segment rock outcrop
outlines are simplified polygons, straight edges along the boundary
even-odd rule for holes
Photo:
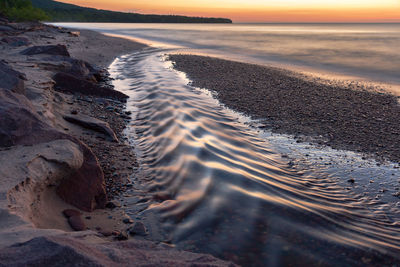
[[[82,166],[69,176],[62,179],[58,187],[57,192],[63,200],[83,210],[88,211],[98,208],[104,208],[106,203],[106,197],[104,179],[103,173],[95,156],[89,148],[77,139],[73,137],[58,131],[43,122],[34,111],[29,101],[25,96],[13,93],[11,91],[0,89],[0,147],[9,147],[19,145],[31,145],[49,142],[61,139],[66,139],[78,144],[81,151],[82,151],[84,160]]]
[[[26,46],[30,44],[30,42],[28,38],[22,37],[5,37],[1,39],[1,42],[5,43],[11,46],[17,47],[22,46]]]
[[[59,180],[70,177],[70,175],[80,169],[83,163],[83,155],[78,144],[66,139],[61,139],[28,146],[17,145],[8,150],[0,150],[0,178],[0,199],[8,199],[7,204],[0,204],[0,208],[4,206],[8,207],[12,212],[29,221],[35,224],[43,219],[50,211],[53,204],[43,200],[48,191],[57,186]]]
[[[56,69],[60,72],[62,72],[70,74],[77,78],[83,79],[92,82],[98,82],[103,80],[107,72],[104,70],[96,67],[85,61],[69,57],[63,56],[53,56],[51,57],[46,57],[42,58],[43,63],[40,65],[46,69],[47,68],[53,71]]]
[[[176,250],[165,245],[156,245],[152,242],[146,241],[132,240],[121,242],[113,242],[93,243],[64,235],[59,235],[50,237],[37,237],[27,242],[14,245],[6,248],[0,249],[0,266],[212,266],[216,267],[221,266],[235,266],[234,264],[220,260],[210,255],[200,254]]]
[[[24,80],[26,79],[25,75],[13,69],[3,61],[0,61],[0,88],[1,88],[12,91],[13,92],[21,94],[25,94],[25,87]]]
[[[65,56],[69,57],[70,55],[65,45],[49,45],[47,46],[34,46],[26,49],[21,52],[21,54],[26,55],[30,55],[47,54],[52,55]]]
[[[83,127],[100,133],[105,135],[106,136],[108,140],[115,142],[119,142],[118,138],[114,132],[110,127],[108,123],[92,117],[84,115],[65,115],[64,118],[67,121],[71,123],[76,124]]]
[[[65,201],[84,211],[92,211],[98,208],[104,208],[107,201],[104,178],[102,170],[95,156],[87,146],[77,140],[79,143],[83,153],[84,163],[74,174],[67,178],[62,180],[57,189],[57,194]]]
[[[99,97],[116,99],[120,101],[125,101],[129,97],[122,93],[111,88],[103,87],[97,84],[75,76],[71,74],[63,72],[58,72],[53,78],[56,83],[54,89],[61,92],[67,93],[87,95]]]
[[[8,147],[18,145],[30,145],[47,142],[58,139],[66,139],[66,135],[52,128],[42,121],[35,112],[29,100],[25,96],[8,91],[9,90],[0,89],[0,147]]]

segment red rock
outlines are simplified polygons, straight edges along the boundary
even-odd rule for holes
[[[62,212],[64,216],[68,218],[74,216],[80,216],[83,214],[80,211],[72,209],[67,209]]]
[[[86,226],[81,216],[80,215],[76,215],[68,218],[68,222],[72,229],[76,231],[81,231],[86,230]]]

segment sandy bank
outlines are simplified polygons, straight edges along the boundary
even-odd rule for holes
[[[170,59],[175,63],[175,68],[188,74],[194,86],[213,90],[220,101],[232,109],[262,120],[265,128],[271,129],[275,132],[294,135],[301,141],[303,136],[312,136],[315,143],[330,146],[334,148],[366,153],[380,159],[385,159],[400,163],[400,126],[397,121],[400,116],[400,107],[397,96],[373,91],[373,88],[360,87],[356,85],[346,85],[333,83],[327,84],[311,79],[305,79],[295,73],[280,69],[199,56],[185,55],[170,55]]]

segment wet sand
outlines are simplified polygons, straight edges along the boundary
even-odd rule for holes
[[[299,142],[306,139],[305,136],[312,137],[314,142],[321,145],[326,145],[336,149],[341,149],[364,153],[379,160],[389,160],[396,163],[400,162],[400,126],[398,122],[400,115],[400,108],[398,97],[375,90],[371,87],[357,84],[322,83],[313,78],[308,79],[293,72],[276,68],[236,62],[209,57],[190,55],[170,55],[169,59],[174,62],[174,67],[178,70],[186,73],[191,80],[193,86],[212,90],[220,101],[228,107],[262,121],[263,127],[277,133],[283,133],[295,136]]]

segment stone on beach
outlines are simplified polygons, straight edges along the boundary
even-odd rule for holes
[[[99,208],[104,208],[107,201],[107,198],[105,188],[104,175],[97,159],[91,150],[84,144],[80,142],[80,146],[83,152],[84,159],[84,163],[81,168],[68,178],[61,181],[57,189],[57,194],[65,201],[84,211],[92,211]]]
[[[66,72],[75,76],[81,77],[84,78],[89,81],[97,82],[101,75],[100,70],[94,67],[88,63],[82,60],[79,60],[70,58],[67,62],[71,64],[70,68],[66,70]]]
[[[117,240],[121,241],[128,240],[129,238],[126,232],[125,231],[121,231],[115,238]]]
[[[0,188],[0,228],[7,224],[6,214],[2,208],[3,203],[7,201],[6,207],[19,216],[29,221],[33,221],[35,225],[42,225],[53,219],[51,214],[62,215],[55,211],[55,207],[53,202],[47,200],[55,197],[54,189],[59,179],[68,178],[70,174],[79,169],[83,163],[83,155],[78,145],[70,140],[62,139],[52,141],[28,146],[15,146],[10,149],[4,150],[0,150]],[[4,242],[5,240],[0,240],[0,244]]]
[[[47,64],[52,66],[50,67],[56,68],[60,71],[73,75],[74,77],[83,79],[92,82],[97,82],[103,79],[106,73],[107,72],[85,61],[77,59],[71,57],[61,56],[54,56],[50,57],[46,57],[42,59],[43,61],[42,66]]]
[[[33,107],[29,101],[25,96],[8,91],[9,90],[0,89],[0,147],[7,147],[17,145],[29,145],[51,141],[57,139],[64,139],[63,134],[53,129],[41,120],[35,112]]]
[[[72,229],[76,231],[81,231],[86,230],[86,226],[81,216],[82,215],[75,215],[68,218],[68,222]]]
[[[63,215],[67,218],[69,218],[73,216],[80,216],[82,215],[80,211],[73,209],[67,209],[63,211]]]
[[[147,235],[147,230],[145,226],[142,222],[136,222],[133,227],[129,228],[129,234],[132,235],[136,235],[143,236]]]
[[[25,87],[24,80],[26,79],[25,75],[13,69],[7,64],[2,61],[0,61],[0,88],[1,88],[12,91],[13,92],[21,94],[25,94]]]
[[[1,39],[1,42],[5,43],[11,46],[17,47],[22,46],[26,46],[30,44],[31,43],[28,38],[24,37],[5,37]]]
[[[118,138],[114,132],[110,127],[108,123],[92,117],[84,115],[65,115],[64,118],[67,121],[71,123],[76,124],[88,129],[104,134],[110,141],[119,142]]]
[[[0,32],[6,32],[6,33],[15,31],[15,29],[11,28],[13,27],[2,25],[0,25]]]
[[[86,80],[64,72],[58,72],[53,78],[56,83],[55,90],[68,93],[95,96],[99,97],[116,99],[122,101],[126,101],[128,96],[118,91],[114,90],[110,88],[100,86],[95,83]]]
[[[32,55],[45,54],[54,55],[65,56],[69,57],[70,55],[65,45],[59,45],[61,44],[57,45],[37,46],[35,46],[28,48],[21,52],[21,54],[26,55]]]
[[[106,208],[113,209],[119,207],[121,207],[121,204],[118,202],[114,200],[112,201],[110,201],[106,203]]]
[[[95,156],[89,148],[77,139],[71,136],[58,131],[42,121],[35,112],[29,101],[25,96],[13,93],[4,89],[0,89],[0,147],[8,147],[18,145],[31,145],[48,142],[61,139],[66,139],[78,144],[83,154],[84,161],[81,167],[69,177],[63,179],[58,187],[57,192],[63,200],[85,211],[91,211],[96,208],[104,208],[106,201],[104,178],[102,170]]]

